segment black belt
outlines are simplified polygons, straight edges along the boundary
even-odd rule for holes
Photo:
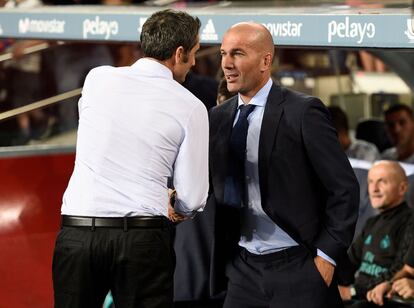
[[[62,226],[75,227],[89,227],[93,229],[96,228],[123,228],[125,231],[131,228],[161,228],[168,227],[171,223],[166,217],[162,216],[144,216],[122,217],[97,217],[75,216],[62,215]]]
[[[310,252],[309,251],[308,249],[300,245],[298,245],[275,252],[267,254],[257,255],[259,254],[254,254],[250,252],[246,249],[244,248],[242,249],[241,254],[242,255],[246,258],[252,259],[253,261],[260,262],[267,262],[279,260],[287,260],[295,257],[300,255],[304,255]]]

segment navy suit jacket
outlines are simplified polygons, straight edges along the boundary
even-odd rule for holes
[[[336,132],[331,124],[329,112],[319,99],[273,84],[268,97],[264,112],[259,143],[259,159],[258,163],[262,206],[267,215],[296,241],[305,246],[315,253],[317,247],[336,261],[344,255],[352,240],[358,213],[359,193],[359,186],[348,160],[340,146]],[[217,205],[216,212],[211,289],[213,294],[226,287],[223,275],[225,263],[235,255],[239,238],[239,212],[223,203],[224,183],[229,163],[229,141],[235,114],[237,109],[237,96],[210,110],[210,167],[212,190],[212,197]]]

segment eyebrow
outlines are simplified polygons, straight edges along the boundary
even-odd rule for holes
[[[227,52],[223,49],[220,49],[220,53],[221,52],[232,53],[240,51],[241,52],[245,52],[244,49],[240,48],[236,48],[232,49],[228,52]]]

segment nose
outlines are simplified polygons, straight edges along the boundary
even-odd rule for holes
[[[394,130],[395,133],[400,133],[403,129],[401,124],[397,123],[395,123]]]
[[[228,55],[222,55],[222,57],[221,64],[223,69],[232,69],[234,66],[232,58]]]
[[[369,183],[368,185],[368,189],[370,193],[378,192],[379,190],[379,185],[376,183]]]

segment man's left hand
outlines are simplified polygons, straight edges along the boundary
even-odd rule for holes
[[[332,282],[335,266],[326,260],[319,256],[314,257],[314,262],[320,274],[328,287],[329,287]]]

